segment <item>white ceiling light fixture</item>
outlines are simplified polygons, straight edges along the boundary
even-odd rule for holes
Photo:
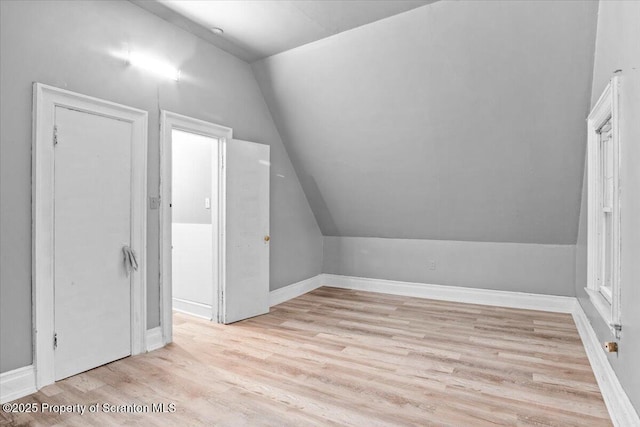
[[[127,62],[132,65],[138,68],[143,69],[153,74],[171,79],[177,81],[181,80],[180,79],[181,72],[170,64],[151,55],[140,52],[134,52],[130,51],[128,55]]]
[[[217,35],[223,35],[224,31],[222,28],[217,27],[213,27],[209,29],[211,32]]]

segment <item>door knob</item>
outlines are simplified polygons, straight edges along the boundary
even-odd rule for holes
[[[271,236],[267,235],[264,237],[264,241],[266,242],[270,241],[270,237]]]

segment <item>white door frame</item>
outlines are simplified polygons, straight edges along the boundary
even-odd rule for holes
[[[218,179],[217,198],[218,220],[218,284],[224,283],[224,241],[225,183],[222,168],[224,157],[224,147],[227,140],[232,138],[233,130],[227,127],[164,110],[161,110],[160,174],[160,242],[161,246],[160,265],[161,324],[164,345],[172,341],[172,252],[171,248],[172,236],[172,217],[170,204],[172,199],[172,133],[174,129],[219,139],[217,154],[219,161],[218,170],[211,173],[217,173]],[[212,312],[212,319],[219,321],[220,296],[219,287],[213,291]]]
[[[54,170],[54,113],[57,106],[128,122],[132,124],[132,131],[131,246],[138,256],[140,269],[131,276],[131,351],[133,355],[145,352],[146,313],[146,250],[147,144],[147,112],[141,110],[38,83],[33,84],[32,187],[32,297],[34,360],[36,375],[36,385],[38,389],[55,382],[55,369],[53,342],[54,330]]]

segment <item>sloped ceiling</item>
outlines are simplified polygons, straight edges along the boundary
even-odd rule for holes
[[[253,69],[324,235],[561,244],[572,244],[576,241],[586,141],[585,119],[588,115],[598,2],[504,1],[444,1],[425,6],[255,62]]]
[[[436,1],[431,0],[236,0],[130,0],[136,4],[208,41],[245,61],[250,62],[287,50]],[[224,35],[215,35],[209,30],[213,27],[223,28]]]

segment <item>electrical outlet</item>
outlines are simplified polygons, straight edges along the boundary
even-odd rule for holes
[[[428,269],[431,270],[436,270],[436,262],[433,260],[429,260],[428,263]]]

